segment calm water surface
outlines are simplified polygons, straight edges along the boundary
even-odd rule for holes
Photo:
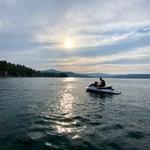
[[[114,88],[122,92],[122,95],[98,95],[87,93],[84,88],[96,79],[63,78],[0,78],[0,150],[28,150],[26,149],[39,150],[55,149],[62,150],[97,150],[149,150],[150,148],[150,80],[120,79],[105,79],[109,85],[114,85]]]

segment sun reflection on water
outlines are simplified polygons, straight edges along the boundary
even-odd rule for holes
[[[74,82],[78,79],[74,78],[65,78],[64,80],[63,78],[64,87],[62,91],[60,93],[60,105],[59,107],[62,114],[67,114],[67,116],[71,116],[72,115],[73,107],[73,103],[75,102],[75,98],[72,93],[73,92],[74,86],[73,82]]]
[[[63,127],[59,125],[57,125],[56,128],[57,128],[57,132],[60,133],[71,133],[72,132],[72,128],[66,127],[68,128],[64,127]]]
[[[75,98],[73,94],[72,94],[74,87],[73,81],[74,82],[77,80],[74,78],[66,78],[64,79],[63,80],[64,86],[61,92],[60,91],[59,105],[59,109],[61,114],[63,114],[64,119],[67,119],[63,121],[56,125],[57,132],[60,133],[69,133],[73,132],[73,130],[72,125],[76,123],[75,121],[70,119],[73,115],[73,106],[75,102]]]
[[[63,82],[73,82],[77,81],[77,78],[71,77],[67,77],[69,78],[65,78],[64,77]]]
[[[71,94],[67,93],[62,93],[60,101],[60,109],[63,115],[64,114],[70,114],[71,116],[73,107],[74,98]]]

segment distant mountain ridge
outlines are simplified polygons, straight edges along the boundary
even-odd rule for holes
[[[64,71],[59,71],[54,69],[50,69],[48,70],[40,71],[42,72],[55,73],[60,73]]]
[[[139,78],[146,79],[150,79],[150,74],[136,74],[138,73],[134,74],[117,74],[113,75],[115,74],[100,73],[82,73],[84,74],[80,73],[76,73],[68,71],[60,71],[53,69],[48,69],[50,70],[46,70],[43,72],[53,73],[51,72],[58,73],[64,73],[68,75],[68,77],[80,77],[95,78],[103,77],[106,78]]]
[[[87,73],[85,74],[91,77],[97,77],[95,78],[100,77],[112,77],[113,75],[112,74],[100,73]]]
[[[111,77],[116,78],[140,78],[143,79],[141,78],[146,79],[150,79],[150,74],[126,74],[122,75],[115,75]]]
[[[70,71],[61,71],[53,69],[48,69],[50,70],[46,70],[42,72],[51,73],[64,73],[68,75],[68,77],[84,77],[82,78],[86,77],[90,78],[91,76],[84,74],[75,73]]]

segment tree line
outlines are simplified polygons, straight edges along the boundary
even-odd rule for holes
[[[5,76],[20,77],[67,77],[69,76],[65,73],[49,73],[45,72],[37,71],[34,69],[27,67],[23,65],[17,64],[13,64],[6,61],[0,61],[0,76]]]

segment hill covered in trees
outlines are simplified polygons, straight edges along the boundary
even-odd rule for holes
[[[50,73],[37,71],[31,68],[27,67],[23,65],[17,64],[8,63],[7,61],[0,61],[0,76],[11,77],[68,77],[68,75],[64,73]]]

